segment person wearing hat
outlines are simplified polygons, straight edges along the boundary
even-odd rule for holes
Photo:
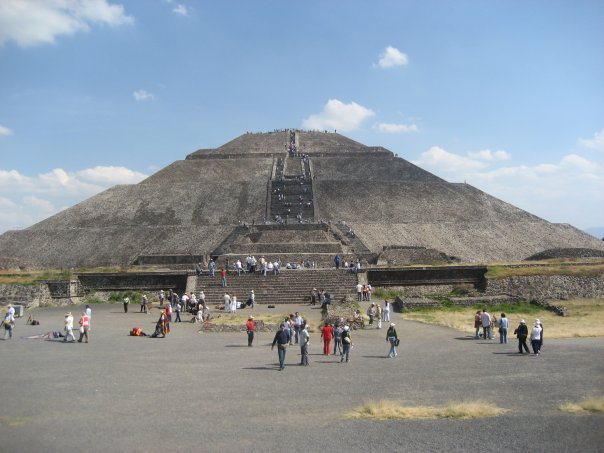
[[[390,342],[391,347],[388,356],[389,358],[393,358],[397,356],[396,345],[397,347],[398,342],[398,338],[397,333],[395,327],[395,323],[390,323],[390,327],[388,328],[386,338],[388,342]]]
[[[371,303],[367,311],[367,314],[369,318],[369,322],[368,325],[373,325],[374,318],[376,313],[375,304],[376,303]]]
[[[350,333],[350,329],[349,325],[345,325],[341,335],[342,345],[341,362],[345,361],[348,362],[350,361],[350,350],[352,345],[352,341]]]
[[[533,352],[535,356],[539,355],[540,350],[541,338],[541,334],[542,330],[540,324],[540,320],[536,319],[533,327],[530,334],[531,345]]]
[[[2,324],[5,330],[4,333],[4,340],[8,339],[6,338],[12,339],[13,331],[15,324],[15,318],[13,314],[10,309],[13,306],[9,304],[3,321]]]
[[[248,337],[248,347],[252,347],[252,345],[254,337],[254,333],[256,329],[256,324],[252,315],[250,315],[246,323],[246,329]]]
[[[309,365],[308,352],[308,348],[310,341],[310,335],[308,331],[308,326],[307,322],[303,322],[302,329],[299,336],[299,342],[301,350],[301,365],[307,366]]]
[[[529,349],[526,342],[528,335],[528,328],[526,325],[525,320],[521,320],[519,326],[515,329],[514,333],[515,333],[518,339],[518,353],[523,353],[523,348],[529,354]]]
[[[16,312],[15,309],[12,304],[8,304],[7,307],[7,313],[14,317]]]
[[[80,335],[78,341],[80,343],[82,343],[83,338],[85,337],[85,342],[88,343],[89,341],[89,335],[90,319],[85,311],[81,316],[79,320],[80,328]]]
[[[65,337],[63,341],[65,342],[69,341],[72,342],[76,342],[75,337],[73,333],[73,325],[74,319],[71,312],[69,312],[65,314],[64,325],[64,329],[66,333]],[[69,337],[71,337],[71,340],[69,340]]]

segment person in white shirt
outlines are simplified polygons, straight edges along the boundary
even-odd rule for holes
[[[483,309],[482,312],[481,317],[481,321],[483,329],[484,335],[484,339],[492,339],[491,332],[491,318],[490,314],[485,310],[487,309]]]
[[[15,323],[15,318],[10,309],[7,309],[4,319],[2,324],[5,330],[4,333],[4,340],[7,340],[7,337],[12,340],[13,331]],[[12,308],[12,306],[9,307]]]
[[[383,316],[384,322],[390,322],[390,304],[386,299],[384,302],[383,312]]]
[[[231,311],[231,298],[229,294],[227,293],[225,293],[223,297],[224,303],[224,312],[226,313],[230,313]]]
[[[538,320],[536,320],[530,334],[531,347],[535,356],[539,355],[541,340],[541,333],[542,329]]]
[[[507,344],[507,333],[509,326],[509,321],[505,314],[506,313],[501,313],[501,316],[499,322],[499,324],[500,344]]]
[[[69,312],[65,314],[64,326],[65,325],[64,329],[66,333],[65,337],[63,341],[65,342],[69,341],[72,342],[76,342],[75,337],[73,333],[73,324],[74,320],[72,315],[71,312]],[[71,340],[68,339],[71,337]]]
[[[236,269],[239,277],[240,275],[241,277],[241,273],[243,270],[241,261],[238,259],[236,262]]]

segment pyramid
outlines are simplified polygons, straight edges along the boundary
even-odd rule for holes
[[[0,236],[0,267],[53,268],[73,268],[142,264],[173,264],[194,262],[212,255],[227,259],[252,253],[278,256],[283,261],[308,261],[327,266],[335,253],[353,258],[360,255],[375,261],[384,250],[415,250],[430,250],[429,256],[440,255],[467,263],[521,260],[547,250],[563,249],[604,250],[604,243],[570,225],[551,223],[485,193],[466,183],[450,183],[414,165],[384,148],[367,146],[336,133],[288,130],[266,133],[247,133],[215,149],[200,149],[173,163],[136,185],[118,185],[23,230],[8,231]]]

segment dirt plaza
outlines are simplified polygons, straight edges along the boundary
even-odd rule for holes
[[[602,415],[574,415],[559,411],[560,404],[604,393],[604,338],[546,340],[541,357],[518,354],[515,340],[504,346],[497,341],[476,340],[452,329],[425,325],[393,317],[401,342],[398,358],[388,360],[385,330],[367,329],[353,332],[352,362],[340,363],[338,356],[323,356],[319,332],[311,332],[310,367],[301,367],[298,346],[288,348],[285,371],[278,372],[276,350],[271,352],[272,332],[257,332],[254,348],[247,347],[246,333],[200,333],[198,323],[171,323],[172,332],[164,339],[127,336],[134,325],[151,334],[159,313],[140,314],[136,305],[125,315],[121,304],[93,305],[91,343],[83,344],[21,338],[62,328],[63,314],[70,309],[77,323],[82,307],[36,309],[35,315],[42,325],[25,326],[25,318],[18,319],[13,339],[1,342],[3,397],[0,413],[0,452],[74,451],[145,452],[188,451],[315,451],[326,448],[341,448],[350,451],[492,451],[529,449],[533,451],[601,451],[604,436]],[[509,411],[502,416],[472,420],[412,420],[398,421],[344,420],[341,415],[365,403],[386,399],[414,406],[441,406],[450,401],[488,401]],[[307,306],[281,306],[272,311],[285,313],[298,310],[317,326],[320,312]],[[269,313],[265,306],[258,306],[253,314]]]

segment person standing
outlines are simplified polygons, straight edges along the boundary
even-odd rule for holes
[[[72,315],[71,312],[69,312],[65,314],[64,326],[64,329],[66,333],[65,337],[63,341],[66,342],[68,341],[73,342],[75,341],[75,337],[73,333],[73,324],[74,320]],[[69,337],[71,337],[71,340],[69,340]]]
[[[272,343],[271,350],[273,350],[276,343],[278,348],[279,370],[283,370],[285,367],[285,359],[287,346],[290,339],[284,328],[284,324],[281,323]]]
[[[231,311],[231,298],[229,294],[225,292],[224,297],[223,295],[224,308],[224,312],[226,313],[230,313]]]
[[[326,322],[322,330],[321,335],[322,340],[323,338],[324,345],[324,349],[323,353],[328,356],[330,353],[330,344],[331,340],[333,337],[333,329],[331,325],[327,322]]]
[[[147,308],[148,302],[147,296],[145,295],[143,295],[141,301],[141,303],[140,312],[143,313],[147,314],[148,312]]]
[[[397,347],[398,338],[394,323],[390,323],[390,326],[387,332],[386,338],[388,342],[390,342],[391,347],[388,356],[389,358],[393,358],[397,356],[396,345]]]
[[[499,323],[500,344],[507,344],[507,334],[509,326],[509,321],[505,313],[501,313]]]
[[[246,329],[248,337],[248,347],[252,347],[252,345],[254,338],[254,333],[256,329],[256,324],[252,315],[250,315],[246,323]]]
[[[362,299],[362,293],[363,285],[360,283],[359,283],[356,285],[357,299],[360,302]]]
[[[85,337],[86,340],[85,343],[89,343],[89,334],[90,320],[85,311],[81,316],[79,320],[80,330],[80,335],[78,341],[80,343],[82,343],[82,339]]]
[[[159,301],[160,307],[163,307],[165,299],[165,293],[163,289],[159,291]]]
[[[335,356],[338,351],[341,355],[342,353],[342,334],[344,330],[343,326],[339,323],[336,323],[334,331],[334,348],[333,353]]]
[[[308,349],[310,341],[310,335],[308,331],[308,326],[306,322],[304,322],[300,335],[299,342],[301,350],[301,365],[305,366],[309,365],[308,353]]]
[[[10,309],[12,306],[8,308],[4,318],[3,323],[2,323],[5,330],[4,333],[4,340],[8,339],[6,338],[12,339],[14,326],[15,326],[15,318]]]
[[[375,308],[375,303],[371,303],[367,311],[367,314],[369,318],[369,322],[368,325],[371,326],[373,325],[374,318],[376,313]]]
[[[172,320],[172,305],[170,304],[166,304],[165,311],[165,316],[164,316],[167,322],[171,322]],[[178,305],[178,297],[176,297],[175,306]]]
[[[390,322],[390,303],[386,300],[384,300],[383,317],[384,322]]]
[[[214,260],[212,259],[210,259],[208,263],[208,267],[209,275],[212,277],[216,276],[215,275],[216,265]]]
[[[249,303],[252,310],[255,306],[255,294],[253,289],[252,288],[249,298]]]
[[[481,318],[481,322],[483,329],[483,335],[484,339],[492,339],[491,334],[491,318],[490,314],[485,309],[482,310]]]
[[[539,320],[535,320],[535,322],[530,334],[531,346],[533,350],[534,355],[536,356],[540,354],[541,332],[542,330],[539,324]]]
[[[544,336],[544,332],[542,323],[538,318],[536,321],[539,325],[541,328],[541,332],[539,348],[539,352],[541,352],[542,349]]]
[[[528,335],[528,328],[526,325],[524,320],[521,320],[519,325],[514,332],[518,339],[518,352],[522,354],[524,349],[529,354],[529,349],[526,342]]]
[[[90,305],[87,304],[85,309],[85,313],[88,317],[89,326],[88,330],[90,333],[91,329],[91,323],[92,311]]]
[[[123,300],[124,312],[127,313],[128,313],[128,308],[130,301],[131,300],[127,297],[126,296]]]
[[[377,321],[377,328],[380,329],[382,328],[382,308],[377,304],[375,305],[375,310]]]
[[[222,268],[220,272],[221,280],[221,286],[224,288],[228,287],[227,286],[227,280],[226,278],[227,274],[227,270],[224,268]]]
[[[336,270],[338,270],[340,266],[341,259],[339,255],[336,255],[334,259],[334,263],[335,263]]]
[[[294,317],[294,334],[295,338],[294,339],[294,343],[297,344],[299,343],[299,337],[301,329],[302,329],[303,319],[299,314],[299,312],[295,312]]]
[[[181,303],[177,301],[176,305],[174,309],[175,313],[175,321],[173,322],[182,322],[180,316],[181,310],[182,312],[182,307]]]
[[[350,352],[352,345],[352,341],[350,333],[349,326],[345,325],[342,332],[342,347],[341,362],[345,361],[346,362],[350,362]]]

